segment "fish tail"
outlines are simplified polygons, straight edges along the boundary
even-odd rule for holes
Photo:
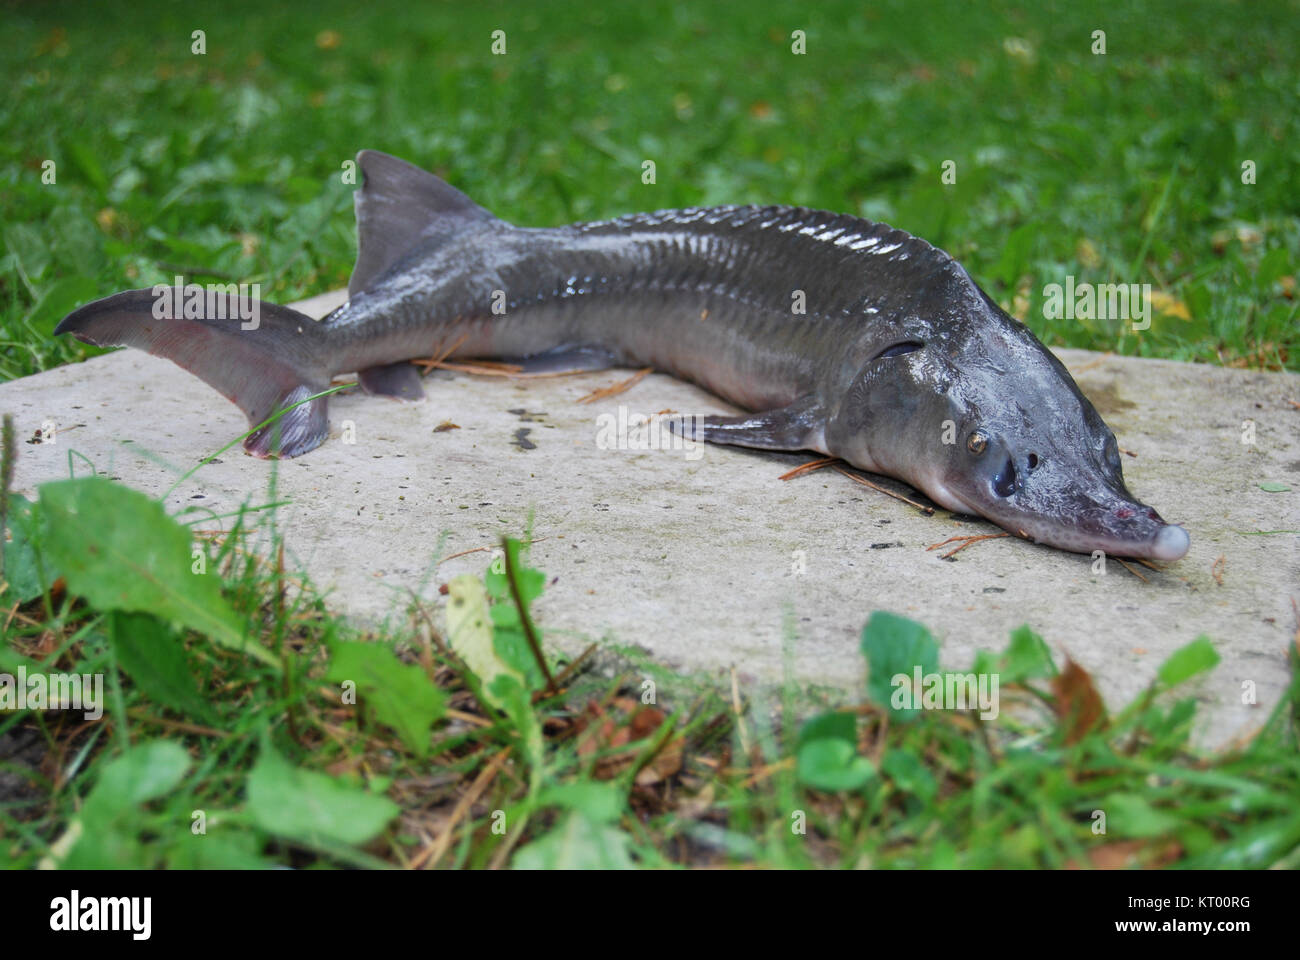
[[[328,434],[327,397],[300,402],[329,387],[330,372],[325,362],[324,335],[317,321],[290,308],[191,284],[187,286],[163,286],[127,291],[87,304],[62,319],[54,334],[70,333],[80,341],[103,347],[128,345],[170,360],[207,382],[239,407],[254,428],[279,411],[293,406],[273,423],[252,433],[244,442],[245,450],[258,457],[293,457],[317,447]]]
[[[292,309],[245,297],[242,287],[183,285],[179,277],[176,285],[128,291],[83,306],[66,317],[54,331],[99,346],[131,346],[168,359],[207,382],[241,408],[254,428],[286,408],[274,424],[255,430],[243,443],[248,452],[260,457],[294,457],[317,447],[328,435],[327,398],[303,401],[328,387],[331,374],[345,371],[348,355],[330,347],[329,326]],[[355,195],[359,249],[348,292],[352,297],[376,285],[417,246],[427,249],[449,241],[468,229],[510,227],[441,179],[395,157],[366,149],[356,157],[364,180]],[[410,400],[422,395],[418,377],[409,364],[385,363],[357,371],[367,391]]]

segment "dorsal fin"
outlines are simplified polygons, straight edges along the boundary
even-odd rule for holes
[[[435,176],[398,158],[374,150],[363,150],[356,156],[363,175],[363,184],[354,194],[358,239],[358,255],[349,283],[349,295],[353,296],[366,288],[418,242],[442,236],[450,237],[468,221],[494,219],[493,215]]]

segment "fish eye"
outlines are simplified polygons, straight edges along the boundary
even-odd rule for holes
[[[969,436],[967,442],[968,450],[975,455],[979,455],[983,453],[986,448],[988,440],[988,435],[981,430],[975,430]]]
[[[912,353],[922,348],[924,344],[918,341],[903,341],[892,345],[880,352],[875,359],[882,359],[900,356]]]

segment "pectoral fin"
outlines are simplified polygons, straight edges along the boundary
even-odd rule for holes
[[[799,399],[789,406],[763,412],[730,416],[691,417],[670,421],[669,425],[673,432],[686,438],[714,443],[783,451],[808,449],[819,450],[824,446],[825,411],[814,396]]]

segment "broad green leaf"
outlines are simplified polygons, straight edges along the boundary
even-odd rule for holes
[[[913,753],[904,749],[891,749],[885,755],[881,764],[882,770],[893,782],[900,791],[914,795],[926,803],[937,793],[937,783],[933,775],[919,758]]]
[[[499,658],[512,670],[523,675],[530,690],[540,689],[543,682],[543,675],[528,641],[519,612],[510,589],[504,559],[498,556],[485,574],[484,580],[488,593],[495,601],[489,606],[489,613],[494,629],[494,648]],[[505,548],[516,573],[521,601],[526,611],[545,588],[545,575],[541,571],[525,566],[520,558],[521,544],[516,540],[507,538]]]
[[[1187,697],[1176,701],[1165,710],[1160,704],[1151,703],[1141,715],[1141,725],[1157,748],[1169,749],[1185,742],[1190,735],[1197,710],[1197,700],[1193,697]]]
[[[86,800],[81,816],[89,828],[103,819],[110,819],[126,808],[152,800],[169,792],[179,785],[191,763],[189,756],[184,749],[174,742],[155,740],[139,744],[104,765],[95,786]]]
[[[990,675],[994,673],[1000,673],[999,665],[1002,661],[1002,657],[987,650],[977,650],[971,671],[977,675],[983,674]]]
[[[520,559],[522,543],[512,538],[507,538],[505,548],[516,572],[521,597],[525,605],[529,605],[542,594],[545,584],[545,575],[542,571],[526,566]],[[512,600],[505,565],[501,558],[497,558],[490,566],[484,578],[485,585],[490,595],[495,599]]]
[[[151,866],[150,859],[139,836],[138,824],[128,822],[88,828],[81,818],[75,818],[70,823],[66,832],[51,848],[40,864],[41,869],[87,870],[134,869],[147,869]]]
[[[941,837],[934,841],[927,867],[932,870],[954,870],[960,868],[960,863],[955,846]]]
[[[166,515],[161,504],[138,492],[97,476],[47,483],[40,487],[40,512],[44,526],[41,542],[67,581],[69,590],[86,598],[94,606],[104,611],[150,612],[162,619],[197,630],[228,649],[249,653],[269,666],[279,667],[274,655],[246,636],[242,623],[222,598],[217,574],[192,574],[191,537],[188,531]]]
[[[1113,793],[1104,798],[1097,806],[1105,813],[1107,833],[1117,836],[1144,838],[1161,836],[1175,829],[1181,822],[1179,818],[1154,807],[1143,797],[1134,793]]]
[[[1020,683],[1027,679],[1052,677],[1058,672],[1052,659],[1050,651],[1045,642],[1027,625],[1023,625],[1012,632],[1010,641],[1006,650],[1003,654],[999,678],[999,683]]]
[[[36,549],[36,538],[39,521],[36,514],[36,506],[21,496],[10,493],[7,520],[12,540],[5,539],[3,544],[4,556],[3,578],[9,584],[3,599],[10,604],[14,602],[26,602],[40,595],[43,591]],[[47,571],[46,576],[53,578],[53,574]]]
[[[208,833],[196,834],[187,829],[181,832],[166,853],[166,864],[169,869],[229,870],[251,870],[272,868],[275,864],[259,855],[261,843],[258,835],[251,830],[224,825],[216,828],[209,826]]]
[[[796,767],[798,779],[806,785],[818,790],[831,791],[855,790],[875,776],[875,768],[867,758],[857,755],[856,744],[837,738],[822,738],[806,742],[799,748]]]
[[[511,676],[522,685],[525,681],[524,674],[506,663],[498,654],[494,645],[492,624],[488,609],[488,599],[481,580],[471,575],[461,575],[449,582],[446,610],[448,640],[453,650],[479,680],[486,694],[491,697],[491,687],[497,676]],[[500,702],[493,700],[495,707],[504,708]]]
[[[1259,488],[1266,492],[1289,492],[1292,488],[1284,483],[1272,481],[1267,481],[1258,483]]]
[[[891,698],[895,690],[893,677],[903,675],[910,687],[914,685],[912,680],[916,667],[920,668],[922,676],[938,671],[938,646],[925,626],[911,620],[885,611],[874,611],[862,631],[861,649],[868,662],[867,692],[870,699],[882,706],[888,706],[892,709]],[[919,711],[919,707],[893,710],[896,717],[910,717]],[[920,691],[914,691],[914,696],[919,698]]]
[[[578,781],[555,785],[542,792],[537,801],[539,806],[555,806],[578,812],[594,823],[612,823],[620,818],[626,806],[626,791],[613,783],[602,783],[590,781]]]
[[[1007,868],[1028,868],[1038,863],[1044,843],[1043,831],[1039,825],[1034,823],[1025,823],[998,836],[994,856],[1000,867]]]
[[[170,627],[149,614],[116,612],[110,615],[110,637],[119,666],[129,675],[139,689],[153,701],[210,724],[217,719],[216,713],[200,693],[194,674],[179,637]]]
[[[106,869],[141,868],[149,865],[140,836],[144,814],[136,811],[139,805],[169,793],[180,784],[191,762],[184,749],[172,742],[157,740],[136,745],[120,756],[104,763],[98,779],[77,816],[71,821],[62,837],[53,844],[42,865],[48,867],[59,866],[66,869]]]
[[[489,607],[493,626],[493,646],[498,657],[507,668],[524,677],[526,686],[532,691],[543,687],[543,676],[513,604],[506,602],[498,602]]]
[[[283,837],[310,843],[333,841],[354,845],[362,844],[377,835],[400,811],[396,804],[386,798],[346,784],[329,776],[293,767],[267,743],[263,747],[257,764],[249,774],[247,784],[248,811],[257,825],[268,832]]]
[[[513,869],[594,869],[603,870],[636,868],[629,854],[631,838],[623,830],[604,824],[596,823],[579,813],[575,812],[570,814],[552,831],[517,851],[512,861]]]
[[[499,674],[485,690],[488,695],[506,714],[512,722],[523,755],[533,769],[532,790],[541,787],[539,774],[543,757],[544,745],[541,725],[533,708],[531,693],[513,675]]]
[[[1202,635],[1193,641],[1173,652],[1160,667],[1158,673],[1158,680],[1161,684],[1171,687],[1182,683],[1199,673],[1211,669],[1220,662],[1220,658],[1208,636]]]
[[[481,581],[470,575],[462,575],[449,582],[447,610],[448,642],[480,682],[482,693],[489,703],[505,713],[511,720],[523,755],[533,769],[532,790],[540,787],[540,767],[543,750],[541,726],[532,708],[530,687],[525,673],[513,667],[499,655],[489,614],[487,594]]]
[[[421,667],[402,663],[390,649],[378,644],[339,641],[331,645],[331,659],[327,680],[340,684],[350,681],[356,684],[357,705],[372,710],[376,719],[396,731],[408,748],[421,757],[429,750],[429,733],[433,723],[441,717],[445,708],[445,693],[434,685]]]
[[[857,720],[854,714],[841,711],[830,711],[810,718],[801,727],[798,735],[797,746],[819,739],[842,739],[854,745],[857,741]]]

